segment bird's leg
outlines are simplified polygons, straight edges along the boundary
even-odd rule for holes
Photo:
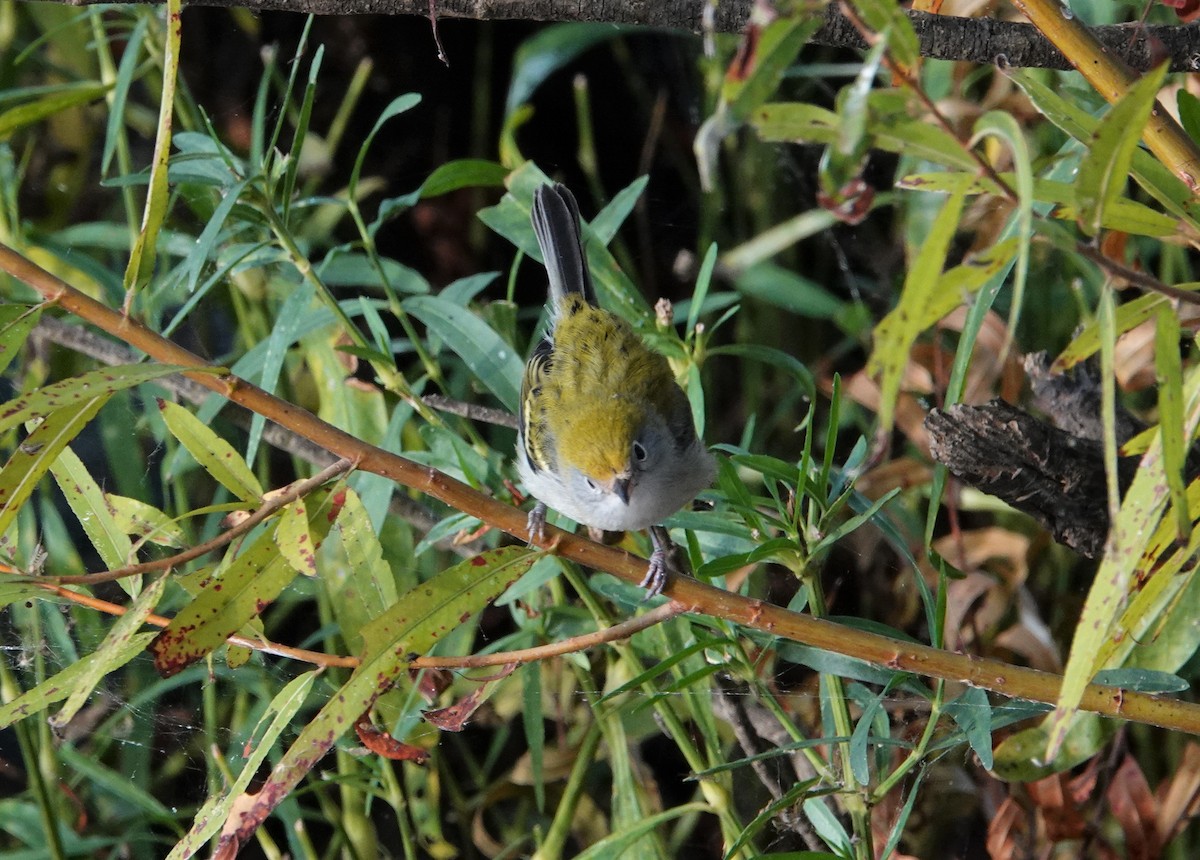
[[[654,549],[650,557],[647,572],[640,584],[646,591],[645,600],[650,599],[659,595],[665,586],[669,569],[678,572],[678,568],[674,561],[673,554],[677,548],[672,541],[666,528],[657,525],[650,527],[649,531]]]
[[[537,502],[527,517],[527,539],[528,545],[533,546],[544,541],[545,537],[545,529],[547,514],[547,506],[541,502]]]

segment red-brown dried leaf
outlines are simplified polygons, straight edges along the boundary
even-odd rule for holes
[[[423,718],[440,730],[458,732],[463,730],[467,721],[475,712],[484,701],[485,686],[480,686],[459,701],[447,707],[423,711]]]
[[[1157,829],[1165,845],[1179,834],[1190,819],[1200,811],[1200,745],[1194,742],[1187,742],[1173,775],[1161,782],[1156,792],[1158,803]]]
[[[410,669],[409,674],[411,679],[415,681],[419,692],[426,701],[431,702],[435,701],[452,683],[453,677],[449,671],[442,669]]]
[[[817,194],[817,203],[847,225],[856,225],[862,222],[869,213],[875,196],[875,189],[860,178],[855,178],[844,185],[831,195],[819,190]]]
[[[425,764],[429,757],[429,752],[421,748],[401,742],[372,724],[368,715],[364,714],[355,724],[355,731],[361,743],[369,750],[385,758],[396,761],[409,761],[419,764]]]
[[[994,860],[1015,860],[1031,855],[1031,835],[1029,831],[1030,818],[1027,813],[1013,797],[1009,796],[1001,803],[989,824],[986,842],[989,859]]]
[[[1026,789],[1038,810],[1039,817],[1043,821],[1046,837],[1052,842],[1082,838],[1087,830],[1086,822],[1068,788],[1066,774],[1057,774],[1038,781],[1027,784]]]
[[[1110,782],[1106,795],[1110,810],[1120,824],[1124,835],[1128,860],[1152,860],[1162,855],[1162,844],[1157,825],[1157,805],[1140,768],[1131,756],[1126,755]]]
[[[757,61],[757,49],[762,33],[762,29],[758,24],[748,23],[740,41],[736,52],[726,72],[726,81],[732,83],[740,83],[749,78]]]

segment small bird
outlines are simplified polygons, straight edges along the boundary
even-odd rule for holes
[[[518,471],[526,488],[538,501],[526,524],[531,540],[543,540],[547,505],[581,524],[609,531],[650,529],[654,549],[642,584],[649,598],[660,594],[665,584],[671,541],[661,521],[687,504],[715,478],[715,462],[697,435],[688,398],[676,382],[665,357],[649,348],[625,320],[598,307],[582,244],[579,211],[574,195],[561,184],[539,186],[533,195],[532,221],[548,274],[550,325],[525,367],[522,381],[516,458]]]

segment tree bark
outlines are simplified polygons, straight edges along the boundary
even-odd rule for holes
[[[325,15],[387,14],[486,20],[525,20],[567,22],[603,22],[693,31],[740,32],[746,25],[752,0],[724,0],[710,5],[709,0],[446,0],[193,0],[190,5],[284,11]],[[966,18],[908,11],[924,57],[988,64],[1000,62],[1008,67],[1070,69],[1072,64],[1031,24],[986,18]],[[1172,71],[1200,71],[1200,25],[1150,26],[1127,24],[1097,27],[1092,30],[1109,54],[1142,71],[1167,58]],[[822,45],[862,49],[867,45],[852,23],[831,2],[825,13],[827,20],[811,41]],[[59,0],[69,5],[83,6],[110,0]],[[704,22],[705,10],[711,10],[711,22]],[[162,0],[138,0],[153,4]]]
[[[1101,379],[1097,369],[1086,362],[1063,374],[1052,374],[1050,360],[1044,352],[1025,357],[1036,406],[1052,420],[1052,425],[998,399],[979,406],[959,405],[931,411],[924,422],[930,437],[930,454],[960,480],[1028,514],[1049,531],[1055,540],[1092,559],[1102,555],[1110,526],[1103,446]],[[1118,446],[1145,430],[1144,423],[1118,405],[1115,430]],[[1117,459],[1118,492],[1123,496],[1138,469],[1139,457],[1128,456]],[[1188,483],[1200,473],[1200,450],[1193,448],[1183,466]]]

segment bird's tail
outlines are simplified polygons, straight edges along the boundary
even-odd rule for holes
[[[580,293],[589,304],[596,304],[595,294],[582,243],[579,210],[574,196],[564,185],[557,184],[540,186],[533,192],[532,221],[548,274],[550,307],[557,307],[561,300],[572,293]]]

